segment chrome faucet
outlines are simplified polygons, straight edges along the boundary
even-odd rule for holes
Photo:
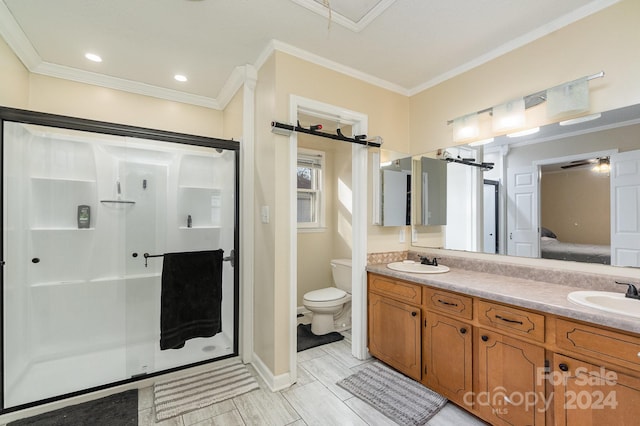
[[[623,285],[627,285],[628,287],[626,292],[625,295],[626,298],[639,299],[640,301],[640,295],[637,288],[634,284],[615,281],[616,284]]]
[[[435,257],[431,260],[426,256],[419,256],[420,260],[421,260],[421,264],[434,266],[438,266],[438,262],[436,257]]]

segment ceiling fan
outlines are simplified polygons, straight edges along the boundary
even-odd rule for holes
[[[600,165],[609,164],[609,157],[600,157],[602,158],[597,158],[581,160],[576,160],[568,163],[559,167],[562,169],[569,169],[578,167]]]

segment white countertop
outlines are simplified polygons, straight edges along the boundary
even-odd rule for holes
[[[366,267],[367,271],[387,276],[486,299],[556,315],[588,322],[621,330],[640,334],[640,320],[624,315],[606,312],[572,303],[567,300],[567,294],[580,289],[575,286],[569,286],[468,270],[457,268],[450,268],[450,272],[439,274],[427,274],[407,273],[388,269],[385,264],[373,264]],[[638,310],[640,310],[640,300],[638,300]],[[621,294],[626,289],[620,288]]]

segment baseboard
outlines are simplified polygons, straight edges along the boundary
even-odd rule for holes
[[[252,357],[251,363],[256,371],[265,382],[271,391],[274,392],[282,390],[287,388],[293,384],[290,373],[286,373],[276,376],[273,375],[273,374],[260,358],[255,352]]]

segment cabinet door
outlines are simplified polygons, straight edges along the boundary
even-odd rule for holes
[[[598,366],[561,355],[553,354],[553,373],[550,377],[554,385],[554,404],[556,424],[562,426],[637,425],[640,420],[640,379]]]
[[[419,308],[390,299],[373,293],[369,293],[368,306],[369,350],[372,355],[407,375],[417,380],[421,380],[421,313]]]
[[[470,409],[472,408],[472,327],[466,323],[431,312],[426,313],[423,356],[425,367],[423,382],[433,389],[441,393],[453,401]]]
[[[487,419],[491,419],[491,424],[502,425],[545,425],[545,410],[544,349],[540,347],[490,331],[478,329],[477,337],[478,355],[478,388],[475,401],[476,406]]]

